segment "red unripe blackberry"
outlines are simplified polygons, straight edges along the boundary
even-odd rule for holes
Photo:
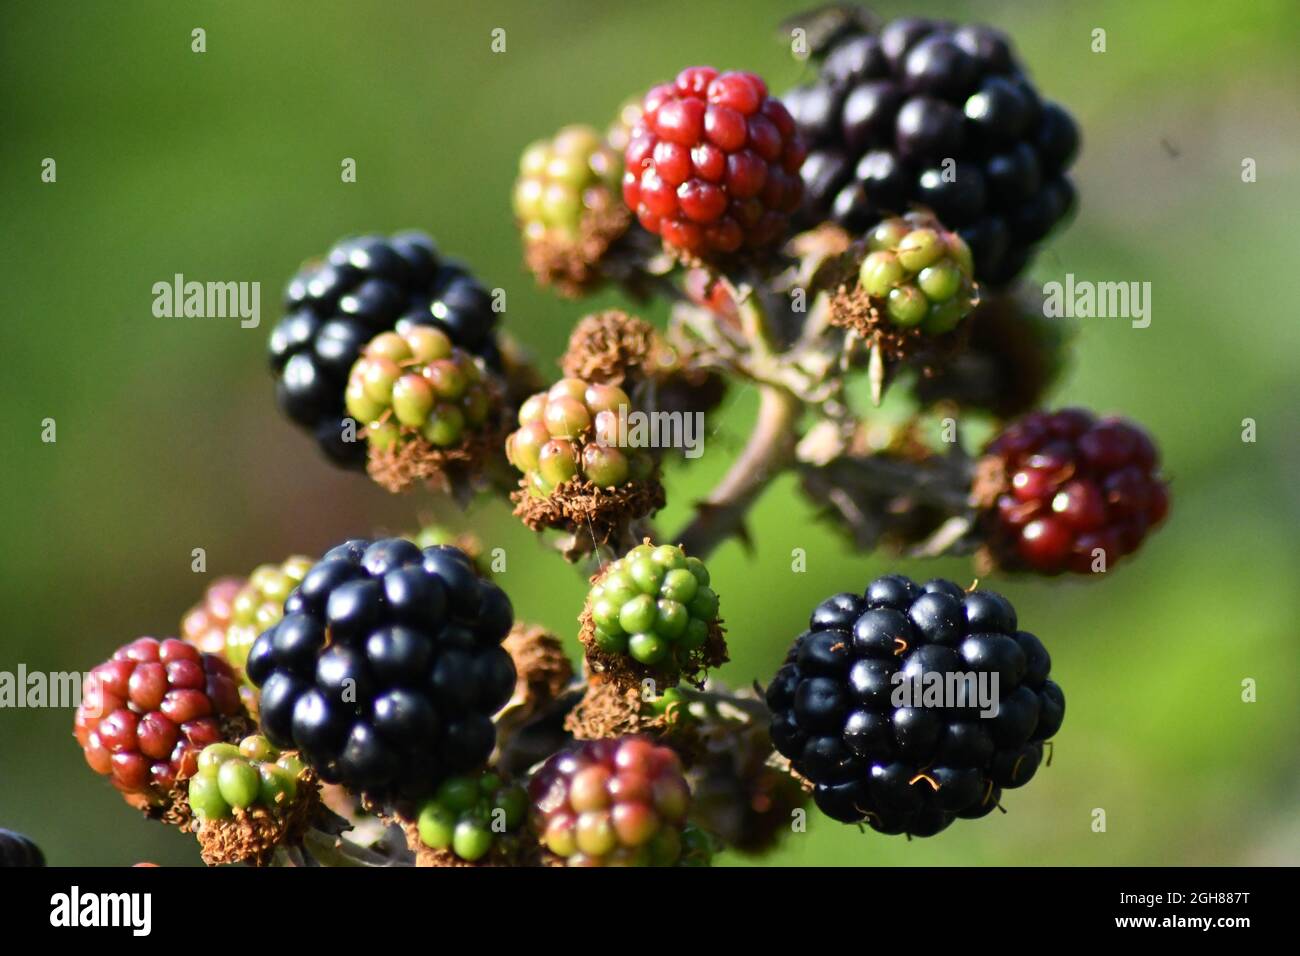
[[[778,100],[769,96],[764,81],[750,72],[720,72],[708,66],[683,69],[674,82],[654,87],[644,97],[641,116],[633,128],[625,153],[623,198],[645,229],[662,237],[666,245],[693,256],[706,257],[772,245],[784,238],[804,193],[799,173],[806,152],[790,114]]]
[[[976,491],[985,508],[993,557],[1003,566],[1053,574],[1065,571],[1093,573],[1098,557],[1105,555],[1105,568],[1136,550],[1149,531],[1164,521],[1168,506],[1168,489],[1159,472],[1158,453],[1150,437],[1137,425],[1115,418],[1098,419],[1084,409],[1064,409],[1054,413],[1036,412],[1017,420],[989,444]]]
[[[175,783],[189,778],[196,770],[198,753],[207,745],[226,739],[228,720],[245,716],[233,670],[223,659],[175,638],[157,639],[145,637],[123,646],[108,660],[92,670],[74,721],[74,732],[93,771],[110,777],[115,787],[127,794],[140,794],[150,803],[162,803]]]
[[[531,822],[543,846],[570,866],[674,866],[682,858],[682,838],[691,796],[677,753],[641,736],[585,741],[552,756],[532,777],[529,784]]]

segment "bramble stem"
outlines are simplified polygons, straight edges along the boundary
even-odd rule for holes
[[[770,482],[793,463],[796,440],[796,425],[803,406],[799,399],[785,389],[769,384],[759,385],[760,405],[754,429],[745,447],[726,474],[704,502],[698,503],[696,515],[674,539],[691,555],[704,558],[727,538],[742,531],[746,513]]]

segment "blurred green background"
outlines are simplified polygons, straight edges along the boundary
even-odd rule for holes
[[[344,234],[421,226],[508,294],[507,326],[549,366],[584,308],[535,288],[522,269],[508,201],[517,155],[526,143],[572,120],[604,125],[623,99],[695,62],[760,70],[780,90],[804,75],[774,27],[804,3],[664,1],[654,3],[148,2],[49,2],[0,5],[0,186],[6,315],[0,325],[4,385],[0,669],[86,670],[134,635],[171,633],[211,577],[446,512],[428,495],[396,498],[330,467],[275,410],[263,352],[281,286],[299,263]],[[1300,860],[1298,453],[1296,216],[1300,216],[1299,8],[1292,2],[878,3],[880,14],[923,13],[989,21],[1009,30],[1043,91],[1073,109],[1085,132],[1079,217],[1037,262],[1031,277],[1151,281],[1153,324],[1140,332],[1122,320],[1086,320],[1059,400],[1128,413],[1159,436],[1175,495],[1171,520],[1134,561],[1098,582],[991,579],[1049,645],[1070,706],[1051,767],[1003,799],[1008,811],[919,842],[854,832],[821,817],[770,859],[781,864],[1292,864]],[[193,839],[143,821],[82,763],[67,710],[0,710],[0,824],[34,835],[54,864],[198,863]],[[755,554],[728,543],[712,560],[734,657],[721,676],[736,685],[770,677],[816,599],[862,585],[888,562],[849,553],[785,479],[764,496],[754,516]],[[502,580],[521,615],[573,637],[584,581],[494,504],[463,518],[510,559]],[[243,330],[235,320],[154,319],[150,286],[179,272],[198,280],[259,280],[263,287],[262,328]],[[729,399],[712,453],[672,479],[664,529],[676,528],[741,443],[754,403],[751,389]],[[956,559],[903,569],[967,579],[970,565]],[[790,573],[791,548],[808,549],[809,573]],[[209,576],[190,572],[194,547],[207,549]],[[490,53],[489,31],[507,29],[507,53]],[[357,159],[358,182],[340,183],[342,158]],[[207,29],[207,53],[190,52],[192,28]],[[1258,161],[1258,183],[1241,182],[1242,158]],[[44,157],[57,160],[57,184],[39,181]],[[39,441],[45,417],[57,419],[57,444]],[[1090,52],[1091,30],[1107,30],[1107,53]],[[1240,441],[1245,417],[1258,421],[1258,443]],[[1245,677],[1258,681],[1258,703],[1240,701]],[[1093,808],[1106,810],[1107,832],[1091,831]]]

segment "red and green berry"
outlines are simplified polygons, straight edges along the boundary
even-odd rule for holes
[[[533,776],[528,787],[532,825],[544,848],[569,866],[673,866],[681,864],[687,847],[684,835],[691,796],[677,753],[640,736],[585,741],[552,756]]]
[[[493,401],[481,360],[453,345],[449,336],[435,327],[403,322],[397,332],[384,332],[370,342],[350,372],[346,393],[347,411],[365,427],[370,448],[382,451],[419,439],[440,450],[462,445],[468,436],[486,425],[491,415]]]
[[[546,498],[561,484],[578,479],[607,490],[651,477],[655,465],[647,450],[627,446],[628,420],[632,407],[628,395],[616,385],[590,384],[578,378],[561,379],[547,391],[533,395],[522,404],[518,418],[520,427],[507,438],[506,451],[510,463],[524,475],[526,488],[533,497]]]

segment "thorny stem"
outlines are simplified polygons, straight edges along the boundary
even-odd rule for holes
[[[724,540],[742,531],[746,512],[773,479],[793,463],[796,440],[795,429],[802,407],[798,398],[786,390],[770,384],[759,385],[760,405],[754,429],[745,447],[726,474],[704,502],[697,505],[697,514],[674,539],[690,554],[704,559]]]

